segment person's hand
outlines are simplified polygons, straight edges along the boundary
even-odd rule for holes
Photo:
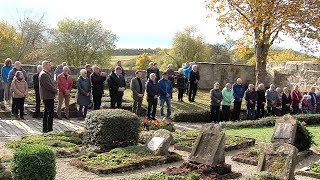
[[[55,95],[58,95],[59,91],[60,90],[56,89]]]
[[[143,97],[143,94],[138,94],[138,97]]]
[[[195,83],[198,83],[198,80],[196,80]]]
[[[253,101],[251,100],[250,99],[250,103],[253,104]]]
[[[120,88],[119,86],[118,91],[123,91],[121,86]]]
[[[69,95],[70,94],[70,90],[66,90],[65,93],[65,95]]]
[[[125,91],[125,87],[122,87],[122,91]]]
[[[158,97],[158,95],[156,95],[155,94],[154,99],[157,99]]]
[[[168,93],[167,92],[166,97],[170,97],[170,94]]]
[[[105,72],[101,72],[101,76],[105,77],[106,75],[106,73]]]
[[[87,96],[90,96],[90,93],[87,93]]]

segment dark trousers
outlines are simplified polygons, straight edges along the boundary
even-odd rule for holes
[[[18,112],[21,119],[22,117],[23,119],[24,111],[24,104],[25,98],[12,98],[12,108],[13,106],[12,112],[14,115],[18,115]]]
[[[46,132],[53,131],[53,121],[54,105],[54,99],[50,99],[46,100],[43,100],[45,107],[43,117],[43,132]]]
[[[247,106],[247,120],[254,120],[255,118],[255,106]]]
[[[132,109],[133,113],[138,114],[136,115],[140,116],[142,108],[141,109],[143,98],[144,97],[139,97],[141,98],[134,99],[134,101]]]
[[[35,110],[36,114],[36,118],[40,117],[40,107],[41,101],[39,91],[35,91],[36,97],[36,106]]]
[[[178,100],[182,100],[183,98],[184,89],[182,88],[178,88]]]
[[[235,101],[234,103],[234,107],[233,118],[235,120],[240,120],[240,116],[241,106],[242,102],[240,101],[241,102],[236,101],[238,102]]]
[[[79,105],[78,113],[78,117],[80,117],[81,119],[81,117],[85,118],[87,114],[88,108],[88,106]]]
[[[158,102],[158,101],[157,97],[156,99],[152,98],[151,100],[151,98],[147,100],[148,102],[147,115],[147,119],[153,119],[155,118],[156,110]]]
[[[222,105],[222,121],[229,121],[230,115],[230,106],[224,105]]]
[[[111,103],[111,108],[116,109],[116,108],[119,109],[122,107],[122,100],[123,94],[119,93],[112,93],[111,95],[110,93]]]
[[[265,117],[265,113],[264,104],[257,104],[257,112],[256,116],[257,118],[261,118]]]
[[[210,105],[210,108],[211,118],[213,122],[219,122],[220,120],[220,106],[216,106]]]
[[[101,105],[101,103],[102,95],[96,95],[98,96],[93,96],[94,110],[96,110],[100,109]]]
[[[189,83],[186,77],[185,81],[186,87],[186,95],[188,95]]]
[[[292,106],[292,114],[298,114],[298,111],[299,107],[297,106]]]
[[[290,106],[283,105],[282,108],[282,114],[285,115],[286,114],[290,114]]]
[[[197,83],[189,83],[189,89],[188,93],[189,97],[189,101],[194,101],[196,95],[197,89]]]
[[[276,114],[276,107],[267,107],[267,110],[268,116],[275,116]]]

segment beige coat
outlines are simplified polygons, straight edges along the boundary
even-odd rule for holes
[[[13,93],[13,98],[25,98],[28,94],[28,87],[27,83],[24,79],[20,81],[15,77],[14,78],[11,84],[11,89]]]

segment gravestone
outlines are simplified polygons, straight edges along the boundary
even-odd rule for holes
[[[264,151],[260,156],[258,164],[258,170],[259,172],[263,171],[267,171],[273,175],[286,180],[293,180],[294,178],[294,172],[296,164],[296,161],[298,150],[295,146],[285,143],[274,143],[266,146]]]
[[[153,135],[153,136],[149,142],[148,141],[147,147],[156,154],[159,155],[166,155],[170,152],[168,150],[173,140],[173,137],[170,131],[163,129],[158,129]]]
[[[280,118],[276,121],[274,130],[271,142],[280,142],[284,143],[293,144],[295,140],[297,128],[297,120],[293,117],[290,115],[286,115]]]
[[[204,164],[214,167],[218,165],[224,164],[225,160],[224,150],[225,142],[225,134],[222,130],[219,124],[205,124],[207,125],[203,125],[200,134],[199,134],[195,143],[193,146],[192,151],[189,157],[189,161]]]

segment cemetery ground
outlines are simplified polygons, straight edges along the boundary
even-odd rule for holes
[[[4,165],[10,169],[12,157],[12,150],[21,146],[21,144],[44,144],[53,148],[56,156],[56,166],[57,170],[56,179],[120,179],[164,179],[169,177],[158,173],[165,171],[170,167],[180,167],[184,161],[187,161],[193,144],[195,143],[203,122],[174,122],[176,131],[172,132],[173,138],[169,151],[173,152],[181,156],[183,160],[179,160],[178,156],[173,156],[173,161],[177,161],[168,164],[164,164],[157,160],[163,156],[154,156],[142,145],[148,143],[155,131],[141,131],[139,138],[139,143],[143,146],[136,146],[114,149],[107,153],[100,154],[89,151],[83,144],[83,136],[81,132],[84,126],[84,121],[80,121],[74,118],[70,120],[59,120],[55,119],[54,130],[60,132],[55,132],[45,135],[41,134],[42,121],[28,116],[27,121],[16,121],[9,118],[1,118],[0,123],[1,138],[0,149],[0,156]],[[225,130],[226,137],[225,146],[226,151],[225,156],[225,163],[231,165],[232,173],[231,177],[226,176],[225,178],[236,178],[245,179],[257,172],[257,166],[239,162],[233,160],[237,154],[245,154],[244,158],[250,157],[254,162],[258,162],[258,157],[261,153],[261,148],[268,142],[270,142],[273,132],[273,126],[253,128],[233,128],[229,125]],[[173,111],[178,110],[207,110],[209,101],[209,92],[200,90],[195,103],[186,102],[182,103],[176,101],[175,92],[173,100]],[[320,125],[315,124],[309,125],[307,122],[306,128],[312,133],[315,144],[311,145],[315,152],[320,148]],[[297,164],[296,171],[318,161],[320,157],[317,153],[313,153],[312,155],[308,154],[302,157]],[[87,163],[91,163],[92,167],[96,167],[102,164],[106,165],[115,171],[110,174],[100,174],[93,170],[88,169],[89,166],[85,166],[78,164],[80,160]],[[143,161],[149,158],[154,158],[150,167],[144,164],[135,170],[123,168],[119,170],[119,165],[125,165]],[[295,179],[314,179],[307,176],[295,175]],[[127,91],[125,95],[125,101],[130,102],[131,98],[131,94]],[[8,141],[14,139],[19,139],[20,136],[35,134],[16,141]],[[315,171],[320,168],[316,164],[312,166]],[[252,140],[253,138],[256,145],[252,146]],[[146,177],[153,174],[157,174],[151,177]],[[176,175],[175,179],[180,179]],[[251,147],[245,148],[246,145]],[[197,177],[197,173],[193,176]],[[109,172],[109,169],[104,171]],[[157,163],[153,164],[155,160]]]

